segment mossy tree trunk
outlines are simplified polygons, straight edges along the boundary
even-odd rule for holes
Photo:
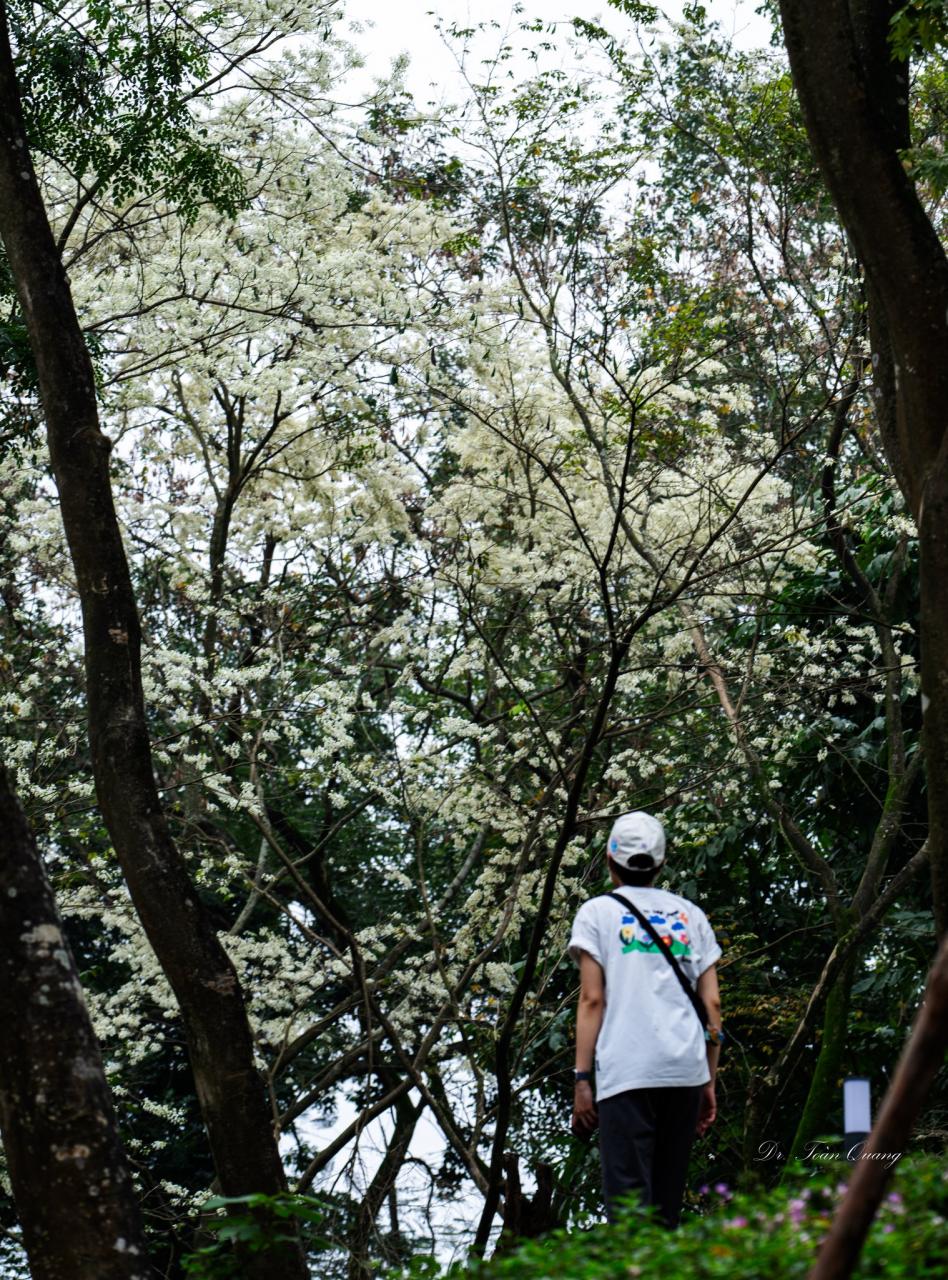
[[[840,1099],[841,1072],[845,1054],[852,989],[858,958],[853,954],[841,972],[826,1001],[818,1053],[804,1108],[788,1153],[790,1159],[803,1157],[809,1144],[822,1132],[826,1131],[833,1105]]]

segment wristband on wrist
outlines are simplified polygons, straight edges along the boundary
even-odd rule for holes
[[[574,1070],[574,1079],[576,1083],[584,1081],[590,1081],[592,1078],[592,1071],[586,1070]]]
[[[721,1045],[725,1039],[725,1034],[722,1027],[708,1027],[705,1031],[705,1040],[716,1045]]]

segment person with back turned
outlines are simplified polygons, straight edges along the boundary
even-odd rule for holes
[[[720,999],[715,965],[722,952],[704,912],[693,903],[652,883],[665,863],[665,835],[661,822],[649,813],[635,812],[622,815],[615,823],[608,841],[607,865],[614,890],[584,902],[574,920],[568,950],[580,969],[580,991],[577,1017],[573,1133],[588,1138],[598,1125],[605,1205],[611,1221],[620,1198],[635,1195],[671,1229],[679,1224],[690,1151],[696,1134],[703,1134],[716,1119],[715,1078],[722,1037]]]

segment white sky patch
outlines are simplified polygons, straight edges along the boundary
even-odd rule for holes
[[[448,1199],[433,1185],[425,1166],[436,1172],[445,1150],[445,1137],[427,1109],[419,1119],[397,1186],[399,1217],[403,1232],[423,1239],[428,1233],[434,1255],[442,1265],[465,1257],[477,1228],[483,1201],[471,1180],[465,1179],[456,1198]],[[339,1152],[314,1183],[313,1192],[339,1191],[356,1195],[369,1184],[384,1155],[392,1130],[391,1114],[387,1112],[367,1124],[360,1135]],[[304,1117],[296,1123],[301,1137],[317,1150],[325,1148],[356,1119],[359,1110],[339,1090],[334,1097],[335,1115],[331,1124],[323,1125]],[[384,1206],[378,1218],[381,1231],[387,1230],[387,1211]],[[291,1151],[292,1139],[283,1139],[285,1155]],[[491,1239],[499,1232],[502,1223],[497,1219]],[[524,1186],[528,1192],[533,1189],[528,1174]],[[408,1096],[417,1103],[418,1095],[413,1089]]]
[[[436,31],[434,10],[443,25],[469,26],[494,21],[502,28],[492,36],[494,45],[504,30],[515,33],[519,22],[541,17],[546,24],[567,23],[574,17],[600,21],[612,31],[634,30],[631,21],[599,0],[523,0],[523,12],[517,15],[510,0],[401,0],[346,0],[346,24],[356,23],[362,31],[353,31],[352,38],[366,65],[351,81],[362,92],[368,92],[376,81],[390,75],[393,61],[404,55],[409,60],[405,83],[420,104],[463,99],[466,90],[454,56]],[[760,0],[710,0],[707,10],[740,49],[767,47],[770,39],[770,23],[754,11]],[[684,4],[673,3],[660,6],[670,20],[680,19]],[[524,76],[533,64],[523,59]],[[485,54],[491,44],[484,40]]]

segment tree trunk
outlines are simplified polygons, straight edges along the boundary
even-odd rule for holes
[[[405,1094],[395,1102],[395,1127],[384,1157],[359,1206],[349,1236],[349,1258],[347,1270],[348,1280],[371,1280],[376,1273],[371,1264],[371,1247],[378,1215],[384,1202],[394,1188],[421,1114],[425,1106],[423,1099],[414,1104]]]
[[[943,942],[931,974],[927,996],[869,1141],[868,1151],[901,1151],[942,1060],[948,1040],[948,788],[944,784],[948,762],[948,423],[948,258],[899,154],[909,138],[909,81],[907,65],[893,61],[888,41],[889,25],[902,0],[779,0],[792,74],[813,150],[843,224],[865,269],[870,303],[872,341],[884,347],[874,353],[874,363],[884,367],[891,360],[895,398],[894,427],[881,424],[891,466],[920,528],[920,629],[924,752],[928,782],[929,850],[936,929]],[[851,1275],[890,1172],[883,1161],[861,1160],[812,1274],[818,1280]]]
[[[0,1026],[0,1120],[9,1173],[33,1280],[145,1280],[149,1274],[139,1214],[97,1043],[82,994],[77,969],[63,934],[52,891],[31,831],[5,770],[0,768]]]
[[[919,526],[922,599],[920,625],[926,766],[928,772],[929,846],[936,925],[940,937],[948,931],[948,789],[941,785],[948,756],[948,611],[944,607],[948,569],[948,538],[944,523],[948,482],[945,406],[948,394],[948,259],[899,155],[908,138],[908,78],[905,64],[892,62],[887,41],[889,19],[900,5],[894,0],[781,0],[781,13],[792,73],[816,159],[866,273],[872,316],[872,341],[886,344],[873,358],[884,374],[891,360],[895,375],[895,434],[882,432],[894,471]]]
[[[523,1195],[518,1154],[512,1150],[505,1153],[505,1172],[502,1232],[497,1245],[495,1257],[515,1249],[522,1240],[546,1234],[560,1225],[554,1201],[555,1187],[552,1164],[540,1161],[536,1167],[537,1188],[533,1196]]]
[[[109,466],[110,443],[100,430],[92,366],[31,162],[4,11],[0,6],[0,232],[30,337],[46,421],[50,455],[82,608],[91,753],[98,800],[136,910],[180,1006],[196,1088],[221,1189],[227,1195],[281,1192],[286,1184],[263,1083],[255,1065],[252,1038],[237,975],[198,896],[166,822],[156,786],[141,683],[140,626],[129,569],[113,502]],[[281,1251],[282,1275],[302,1277],[307,1273],[301,1252]],[[263,1259],[259,1274],[274,1274]]]
[[[948,937],[948,756],[948,464],[946,435],[936,465],[932,468],[925,486],[923,507],[919,519],[920,618],[922,691],[924,715],[923,738],[928,786],[929,847],[932,852],[932,884],[936,929],[940,938]]]
[[[850,1000],[858,953],[854,952],[839,975],[826,1001],[819,1051],[802,1113],[788,1154],[790,1160],[802,1157],[808,1144],[824,1127],[834,1100],[839,1097],[840,1076],[846,1041]]]

